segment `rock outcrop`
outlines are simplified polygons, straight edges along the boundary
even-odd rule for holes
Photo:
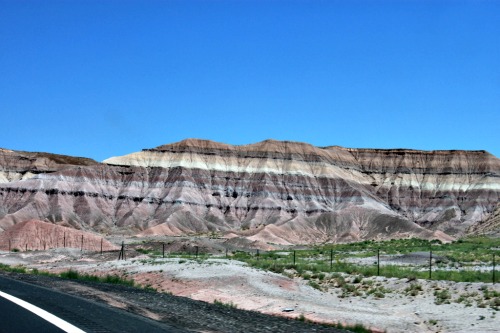
[[[17,223],[32,218],[64,223],[75,228],[107,232],[177,235],[199,233],[223,234],[231,232],[249,239],[283,244],[352,241],[358,240],[409,237],[439,238],[444,240],[464,234],[468,229],[489,217],[498,203],[500,196],[500,160],[485,151],[421,151],[402,149],[351,149],[334,146],[322,148],[303,143],[268,140],[256,144],[235,146],[204,140],[191,139],[106,160],[101,164],[70,166],[47,173],[39,173],[28,179],[0,184],[0,227],[4,229]]]
[[[97,164],[99,163],[89,158],[75,157],[55,154],[45,153],[16,151],[0,148],[0,183],[28,179],[33,177],[37,174],[55,172],[69,166],[80,165],[84,165],[88,166]]]
[[[500,237],[500,202],[496,208],[490,216],[485,220],[471,226],[467,232],[467,234],[478,235],[486,235],[496,237]]]

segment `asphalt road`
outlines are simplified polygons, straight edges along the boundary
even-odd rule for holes
[[[0,291],[11,295],[39,307],[77,327],[86,332],[166,332],[179,333],[188,331],[171,326],[115,308],[110,307],[67,294],[0,276]],[[63,332],[62,330],[18,305],[0,296],[0,332],[18,333],[25,332]]]
[[[34,332],[57,333],[62,333],[65,332],[47,321],[35,315],[31,312],[16,304],[0,296],[0,332]]]

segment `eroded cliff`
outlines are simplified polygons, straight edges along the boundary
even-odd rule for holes
[[[204,140],[191,139],[119,157],[113,157],[100,164],[73,166],[49,173],[39,173],[28,179],[0,184],[0,227],[4,228],[33,217],[55,222],[62,221],[73,227],[108,232],[154,234],[220,233],[283,244],[349,241],[364,239],[404,237],[447,238],[446,234],[456,236],[487,218],[499,202],[500,190],[500,160],[485,151],[437,151],[350,149],[335,146],[322,148],[303,143],[268,140],[256,144],[235,146]]]
[[[18,180],[22,180],[31,178],[37,174],[57,171],[69,166],[80,165],[85,165],[89,166],[98,164],[98,162],[88,158],[76,157],[47,153],[31,152],[17,151],[0,148],[0,183],[8,182]]]

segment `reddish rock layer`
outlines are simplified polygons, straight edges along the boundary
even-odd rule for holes
[[[43,250],[55,248],[75,248],[93,251],[104,251],[117,250],[117,247],[101,237],[92,233],[77,230],[37,220],[29,220],[17,224],[6,230],[0,234],[0,250],[8,251],[9,250],[18,250],[22,251],[31,250]]]

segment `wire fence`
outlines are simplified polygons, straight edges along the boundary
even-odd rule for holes
[[[98,251],[103,252],[112,251],[116,251],[118,247],[112,244],[103,238],[96,236],[91,236],[75,233],[62,233],[58,234],[52,234],[40,236],[36,235],[29,237],[24,237],[20,238],[14,237],[9,237],[0,240],[0,250],[11,252],[22,252],[47,250],[61,248],[67,248],[80,249],[80,251]]]
[[[332,249],[289,250],[277,251],[245,250],[226,249],[216,254],[198,246],[193,246],[174,251],[167,250],[164,243],[143,243],[136,251],[156,257],[170,258],[174,257],[196,259],[219,258],[235,259],[246,262],[252,266],[278,272],[282,272],[286,270],[294,270],[300,273],[341,272],[366,276],[380,276],[415,279],[449,280],[463,282],[474,282],[497,283],[497,273],[498,249],[490,249],[464,253],[457,250],[442,249],[438,246],[424,248],[420,247],[408,248],[403,251],[396,251],[391,248],[373,248],[355,251],[340,251]],[[126,246],[122,244],[121,260],[125,258]]]
[[[42,250],[53,248],[76,248],[82,251],[106,252],[115,251],[119,260],[127,260],[127,252],[135,251],[155,257],[178,257],[195,259],[218,258],[234,259],[246,262],[252,266],[278,272],[294,270],[298,273],[341,272],[366,276],[382,276],[414,279],[418,278],[467,282],[498,282],[497,266],[499,246],[493,247],[489,244],[462,244],[458,243],[450,245],[423,243],[418,246],[405,246],[398,244],[387,243],[382,246],[368,242],[353,245],[335,246],[310,249],[271,251],[225,248],[215,253],[212,248],[195,245],[185,245],[172,251],[165,242],[144,242],[139,245],[126,245],[123,241],[120,248],[99,237],[87,237],[83,235],[63,234],[48,238],[35,237],[27,239],[10,238],[0,243],[0,249],[12,252]]]

